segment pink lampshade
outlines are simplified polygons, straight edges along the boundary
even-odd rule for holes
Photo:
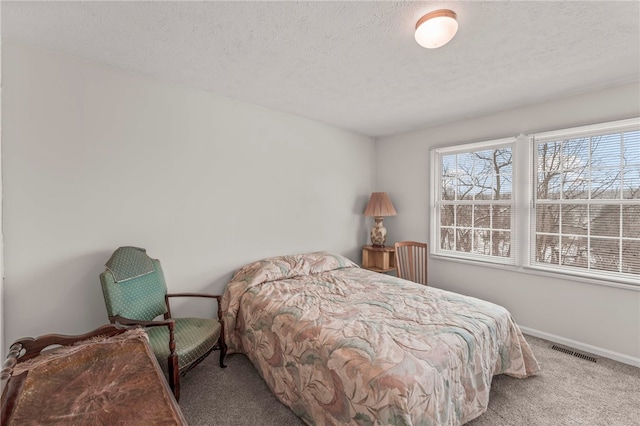
[[[394,216],[397,214],[395,209],[387,193],[385,192],[372,192],[369,202],[364,212],[364,215],[370,217],[377,217]]]

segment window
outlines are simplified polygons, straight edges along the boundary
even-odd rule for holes
[[[626,277],[640,279],[640,131],[637,125],[623,126],[611,128],[581,128],[565,131],[538,134],[533,136],[533,204],[535,212],[532,216],[530,263],[534,266],[599,276],[606,278]]]
[[[512,138],[434,149],[432,153],[432,221],[431,244],[432,254],[447,257],[513,265],[520,268],[534,269],[640,285],[640,118]]]
[[[512,225],[514,221],[513,172],[513,158],[515,138],[494,141],[435,151],[439,185],[437,190],[436,227],[435,234],[439,236],[439,240],[435,246],[437,253],[455,257],[478,259],[499,263],[514,263],[513,236]]]

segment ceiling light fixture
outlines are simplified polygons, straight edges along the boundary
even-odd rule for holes
[[[426,14],[420,18],[416,24],[415,36],[416,42],[423,47],[431,49],[441,47],[450,41],[456,34],[458,27],[457,16],[455,12],[447,9],[440,9]]]

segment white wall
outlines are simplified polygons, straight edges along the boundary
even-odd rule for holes
[[[372,143],[371,139],[312,121],[179,86],[158,82],[75,58],[2,42],[2,154],[5,276],[4,311],[5,344],[21,337],[53,332],[82,333],[107,321],[98,276],[111,252],[120,245],[140,245],[162,261],[171,290],[221,292],[234,270],[244,263],[266,256],[322,249],[338,252],[357,260],[372,223],[361,215],[371,190],[389,191],[399,215],[385,220],[390,242],[406,239],[428,240],[429,149],[435,146],[484,140],[640,115],[640,85],[633,84],[387,138]],[[640,292],[439,260],[429,259],[429,279],[433,285],[491,300],[507,307],[524,329],[626,359],[640,359]],[[179,305],[178,313],[205,313],[205,305]]]
[[[3,252],[3,241],[2,208],[2,165],[1,151],[2,143],[2,114],[1,101],[0,104],[0,358],[6,354],[4,342],[5,328],[4,314],[5,310],[4,305],[4,272],[3,261],[4,257]],[[1,54],[0,57],[0,81],[2,81],[2,65]],[[0,100],[1,98],[2,89],[0,84]]]
[[[552,278],[438,259],[430,258],[428,267],[429,281],[435,286],[499,303],[508,308],[518,323],[527,331],[540,336],[557,340],[630,363],[640,363],[640,292],[557,278]],[[434,147],[514,136],[520,133],[530,133],[640,116],[640,85],[636,83],[531,106],[525,106],[475,119],[461,121],[406,134],[376,140],[377,176],[377,187],[389,192],[398,213],[394,220],[385,221],[389,237],[392,241],[409,240],[429,241],[429,150]]]
[[[158,82],[80,59],[2,41],[2,82],[5,274],[5,344],[20,337],[51,333],[82,333],[108,321],[98,277],[113,250],[122,244],[144,247],[151,256],[161,259],[170,291],[203,291],[220,293],[233,272],[243,264],[267,256],[327,249],[358,260],[362,243],[366,242],[368,226],[362,213],[373,188],[375,145],[372,139],[320,123],[184,87]],[[178,314],[204,314],[206,306],[184,305],[177,307]]]

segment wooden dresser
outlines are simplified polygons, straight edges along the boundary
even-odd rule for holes
[[[48,335],[18,340],[12,345],[3,370],[2,415],[2,425],[46,424],[51,425],[89,424],[126,425],[186,425],[186,421],[148,344],[145,332],[142,328],[128,330],[118,329],[113,325],[108,325],[81,336]],[[53,344],[64,345],[51,350],[40,351]]]

